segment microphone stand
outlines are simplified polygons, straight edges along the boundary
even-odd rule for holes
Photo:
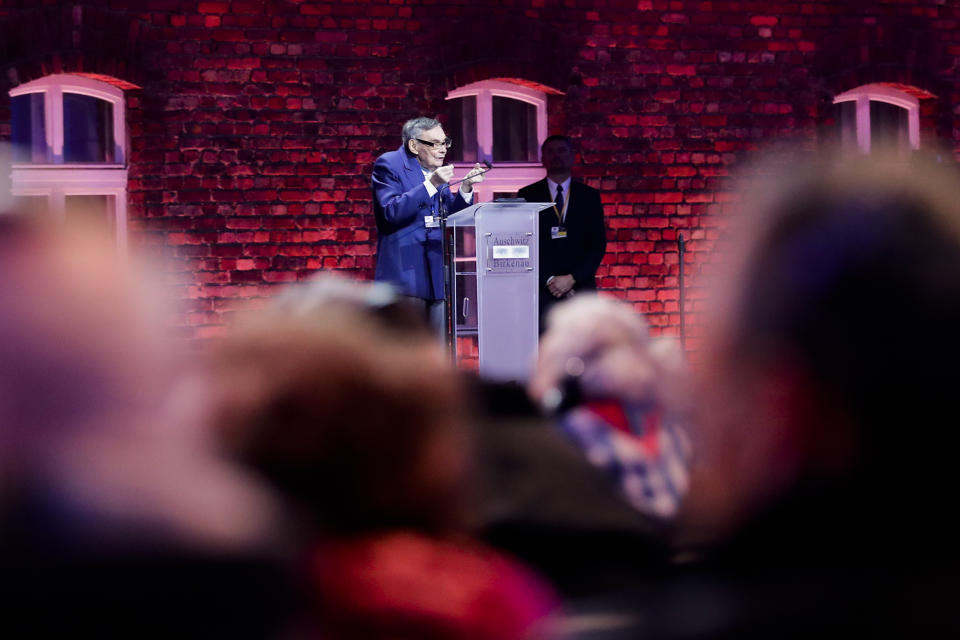
[[[679,262],[678,267],[679,297],[680,331],[681,348],[686,354],[686,345],[685,308],[685,288],[684,281],[686,242],[682,232],[678,234],[677,242]]]
[[[437,190],[440,194],[438,209],[439,225],[442,247],[442,261],[444,278],[445,343],[450,353],[454,367],[457,367],[457,351],[455,331],[455,317],[454,302],[452,298],[452,281],[455,264],[452,259],[455,252],[456,239],[455,234],[451,232],[448,239],[447,220],[448,214],[445,199],[443,195],[443,189],[465,182],[466,178],[446,183]],[[491,170],[492,166],[486,161],[482,161],[486,168],[476,175],[481,175]]]
[[[454,366],[456,366],[456,350],[453,329],[453,320],[451,299],[452,289],[451,272],[453,268],[451,257],[454,251],[453,244],[448,245],[447,230],[447,208],[442,186],[438,202],[439,229],[442,249],[442,265],[444,276],[444,341],[452,356]],[[455,241],[452,232],[450,238],[451,243]]]

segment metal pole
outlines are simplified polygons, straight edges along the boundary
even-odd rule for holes
[[[684,282],[685,260],[685,239],[681,231],[678,235],[677,244],[678,244],[679,264],[679,302],[680,324],[680,332],[681,346],[684,351],[686,350],[685,340],[686,336],[685,317],[685,286]]]
[[[445,267],[445,288],[444,292],[445,300],[447,344],[451,354],[452,362],[456,369],[458,363],[456,325],[456,310],[454,306],[455,302],[453,298],[453,285],[456,274],[456,264],[455,260],[456,248],[456,227],[448,228],[445,217],[441,222],[444,236],[446,262]],[[449,242],[446,241],[449,234]]]
[[[457,361],[455,327],[452,294],[452,272],[455,267],[455,262],[453,258],[455,251],[455,234],[454,230],[449,230],[449,244],[448,239],[447,214],[443,191],[441,187],[438,209],[439,218],[444,278],[444,334],[446,345],[450,353],[454,367],[458,366]]]

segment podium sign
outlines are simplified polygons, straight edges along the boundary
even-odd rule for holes
[[[487,257],[486,261],[488,273],[522,273],[530,271],[532,267],[536,268],[531,259],[531,236],[527,233],[520,235],[513,233],[490,233],[487,242]]]
[[[480,375],[491,380],[525,382],[530,376],[537,352],[538,339],[539,277],[538,271],[539,227],[539,212],[552,203],[478,203],[447,218],[447,233],[451,235],[452,258],[451,263],[452,300],[456,314],[454,325],[454,349],[461,338],[476,338]]]

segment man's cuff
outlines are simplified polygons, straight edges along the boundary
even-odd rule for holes
[[[429,178],[424,179],[424,185],[427,191],[429,197],[432,198],[438,193],[438,190],[433,184]]]
[[[551,276],[546,280],[546,284],[549,285],[551,281],[553,281],[554,280],[556,276]]]
[[[459,193],[463,199],[468,205],[472,203],[472,200],[474,191],[472,190],[469,192],[465,192],[461,189]]]

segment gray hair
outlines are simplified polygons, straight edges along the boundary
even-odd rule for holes
[[[403,125],[402,132],[402,141],[404,148],[407,148],[409,140],[416,138],[425,131],[429,130],[442,125],[438,120],[426,117],[418,117],[409,120]]]

